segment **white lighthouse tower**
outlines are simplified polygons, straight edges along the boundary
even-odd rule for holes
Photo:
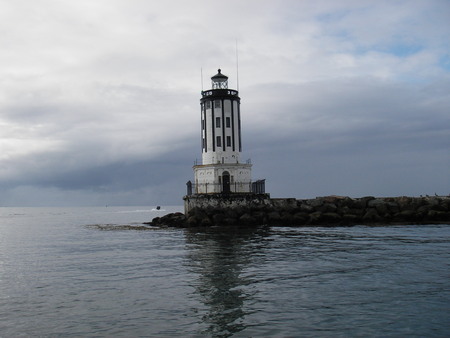
[[[251,161],[241,162],[242,141],[241,130],[240,98],[237,90],[228,89],[228,77],[219,70],[217,74],[212,77],[212,89],[202,91],[201,106],[201,130],[202,164],[193,166],[195,178],[194,183],[188,182],[188,195],[195,194],[221,194],[244,193],[264,193],[263,181],[259,181],[252,184],[251,175]]]

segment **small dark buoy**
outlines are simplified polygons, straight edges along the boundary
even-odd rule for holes
[[[159,206],[157,206],[156,209],[159,210],[162,208]]]

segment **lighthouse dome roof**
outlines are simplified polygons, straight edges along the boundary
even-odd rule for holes
[[[218,69],[218,73],[210,78],[215,82],[222,82],[227,81],[228,77],[225,75],[221,73],[221,69]]]

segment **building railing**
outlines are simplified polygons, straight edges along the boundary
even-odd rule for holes
[[[236,96],[238,95],[238,91],[231,89],[223,88],[219,88],[221,89],[214,89],[206,90],[201,92],[203,98],[210,96],[211,96],[214,94],[222,94]]]
[[[194,163],[194,166],[202,165],[202,159],[200,159],[200,160],[196,158],[193,163]],[[245,164],[250,164],[252,163],[250,158],[245,161]],[[219,164],[222,162],[217,162],[217,164]],[[237,164],[241,164],[239,163],[234,163]],[[214,165],[213,163],[212,165]]]
[[[265,179],[261,179],[256,181],[244,182],[234,182],[229,184],[211,183],[200,183],[196,184],[189,181],[186,183],[187,187],[187,196],[198,194],[211,194],[215,193],[220,194],[245,193],[265,194]]]

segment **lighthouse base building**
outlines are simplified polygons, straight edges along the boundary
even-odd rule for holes
[[[251,169],[251,164],[242,164],[238,163],[232,164],[227,164],[217,163],[219,164],[198,165],[194,166],[195,186],[194,190],[196,194],[223,193],[221,194],[236,193],[247,193],[252,192]]]

